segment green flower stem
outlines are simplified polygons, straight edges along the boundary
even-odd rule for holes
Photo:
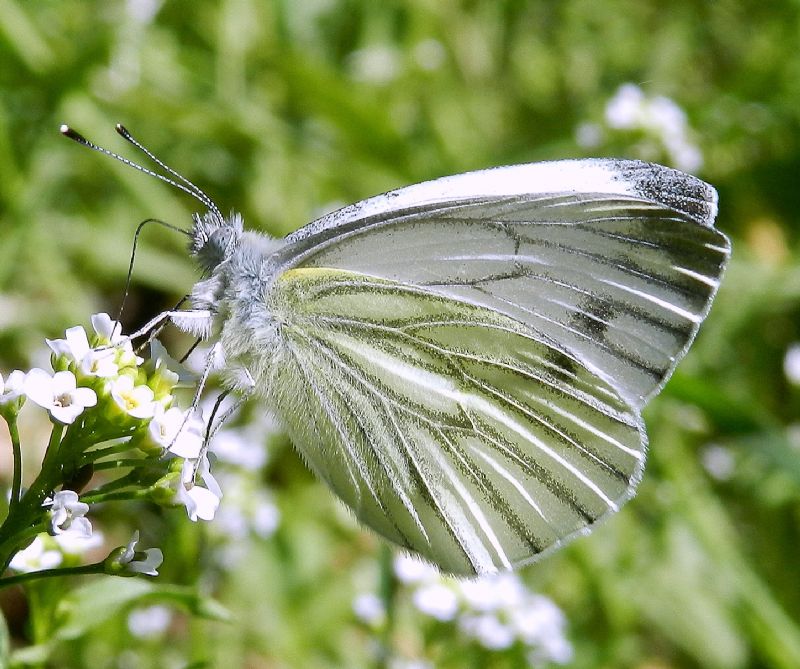
[[[13,455],[13,474],[11,494],[9,506],[10,506],[10,513],[12,508],[17,505],[20,499],[22,472],[22,460],[20,440],[17,423],[16,416],[12,416],[7,422],[11,438]]]
[[[9,509],[9,514],[0,528],[0,563],[4,572],[16,551],[29,539],[31,533],[43,514],[42,503],[58,484],[61,477],[61,463],[59,457],[59,447],[65,426],[59,423],[54,423],[49,443],[43,459],[40,473],[19,502]]]
[[[49,569],[23,573],[3,578],[0,578],[0,589],[34,580],[45,578],[68,576],[106,573],[103,562],[80,566]]]
[[[125,468],[133,468],[140,467],[146,459],[142,458],[121,458],[116,460],[100,462],[95,463],[94,466],[95,471],[120,469]]]
[[[127,441],[102,448],[91,449],[83,452],[79,465],[80,466],[95,462],[105,457],[133,450],[128,441]]]
[[[376,661],[376,669],[384,669],[389,666],[393,655],[392,641],[395,613],[395,603],[398,584],[393,569],[393,550],[385,541],[381,547],[379,559],[380,574],[379,591],[386,615],[386,620],[381,633]]]
[[[95,492],[81,497],[81,501],[90,504],[104,502],[126,500],[134,500],[149,499],[151,494],[149,489],[138,489],[136,490],[99,493]]]
[[[88,503],[94,503],[98,497],[125,487],[131,485],[135,485],[139,483],[140,472],[134,470],[129,472],[115,480],[109,482],[92,491],[81,496],[81,501]]]

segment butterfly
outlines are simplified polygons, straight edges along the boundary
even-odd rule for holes
[[[709,310],[731,251],[727,237],[716,229],[717,191],[697,178],[663,166],[632,160],[600,159],[568,160],[499,167],[446,177],[391,191],[332,212],[279,240],[245,229],[238,213],[226,217],[203,191],[158,160],[118,125],[118,132],[170,173],[176,181],[122,160],[190,193],[208,209],[193,217],[191,252],[205,273],[191,291],[191,309],[171,316],[187,330],[215,339],[224,359],[222,377],[226,387],[260,398],[279,418],[305,462],[364,523],[385,538],[452,574],[471,575],[518,568],[536,561],[584,533],[632,497],[644,469],[647,441],[641,408],[662,388],[688,349]],[[64,126],[63,134],[118,158]]]

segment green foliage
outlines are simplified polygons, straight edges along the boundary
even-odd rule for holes
[[[41,354],[42,342],[99,311],[115,312],[121,299],[134,228],[150,215],[185,228],[195,203],[173,189],[65,141],[56,132],[64,121],[104,146],[133,156],[112,130],[121,121],[154,152],[211,194],[223,209],[241,210],[248,226],[284,235],[329,208],[423,179],[492,165],[589,155],[614,155],[671,160],[670,149],[646,128],[611,128],[603,116],[608,102],[624,83],[635,83],[647,97],[668,96],[687,114],[689,139],[704,156],[697,173],[720,189],[719,227],[733,238],[733,260],[713,310],[686,361],[647,412],[651,457],[637,497],[593,534],[522,574],[531,588],[550,597],[565,611],[576,666],[735,669],[800,667],[800,581],[796,568],[800,529],[800,388],[783,373],[784,355],[800,335],[799,221],[800,127],[800,7],[796,2],[607,0],[469,0],[369,2],[365,0],[166,0],[151,19],[142,17],[150,2],[4,2],[0,13],[0,368],[5,373]],[[407,655],[438,657],[444,667],[494,661],[462,644],[452,627],[435,628],[401,595],[388,641],[358,622],[350,609],[356,591],[379,590],[378,541],[362,533],[305,470],[284,439],[273,435],[261,484],[272,490],[283,518],[272,538],[230,538],[150,506],[101,510],[95,522],[112,536],[135,523],[166,553],[158,585],[116,578],[72,590],[41,639],[13,591],[3,599],[14,646],[35,643],[14,655],[18,666],[103,667],[271,666],[290,667],[380,666],[380,647],[387,642]],[[127,330],[174,303],[197,278],[179,236],[153,225],[142,234],[124,319]],[[138,596],[176,607],[168,633],[137,639],[125,625]],[[581,126],[600,132],[592,142],[578,142]],[[204,604],[211,594],[233,618]],[[0,629],[0,664],[10,643]]]

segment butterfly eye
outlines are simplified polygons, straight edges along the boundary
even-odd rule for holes
[[[208,241],[208,245],[212,248],[214,254],[218,255],[221,261],[229,252],[229,247],[233,238],[233,232],[231,228],[223,227],[224,228],[219,228],[212,233]]]
[[[200,265],[207,271],[211,271],[227,258],[235,249],[237,240],[242,231],[242,218],[235,214],[227,219],[219,217],[215,212],[208,212],[202,216],[195,214],[190,247],[191,253],[196,257]]]

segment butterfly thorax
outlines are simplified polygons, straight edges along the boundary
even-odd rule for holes
[[[254,377],[262,376],[259,361],[264,359],[274,346],[278,327],[269,306],[269,295],[276,276],[280,272],[274,255],[286,242],[257,232],[243,231],[241,218],[237,213],[223,220],[209,213],[202,217],[196,216],[193,231],[192,253],[207,275],[194,285],[191,295],[192,308],[211,311],[212,321],[208,334],[221,343],[226,365],[229,369],[244,368]],[[235,381],[229,385],[240,385]],[[237,373],[233,378],[240,378]]]

